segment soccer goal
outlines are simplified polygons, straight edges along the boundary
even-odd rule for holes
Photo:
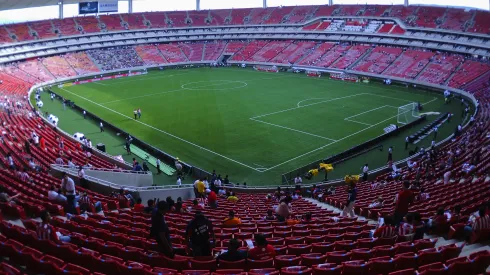
[[[398,107],[397,122],[401,124],[407,124],[419,118],[420,117],[417,103],[412,103]]]

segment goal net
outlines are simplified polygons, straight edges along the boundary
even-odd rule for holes
[[[409,103],[409,104],[398,107],[397,122],[401,124],[407,124],[419,118],[419,112],[417,103]]]

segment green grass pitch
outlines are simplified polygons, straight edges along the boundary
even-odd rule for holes
[[[69,99],[88,111],[94,113],[138,138],[190,164],[210,171],[214,170],[223,175],[228,174],[233,181],[256,185],[279,184],[281,174],[319,159],[338,153],[383,133],[383,129],[396,121],[397,107],[413,102],[424,103],[425,111],[443,112],[448,108],[440,97],[434,94],[406,88],[376,84],[353,83],[308,77],[303,74],[258,72],[249,69],[227,68],[196,68],[153,72],[146,75],[54,89],[56,93]],[[140,120],[133,120],[133,110],[141,107],[142,115]],[[62,122],[63,113],[58,115]],[[357,167],[352,173],[358,173]]]

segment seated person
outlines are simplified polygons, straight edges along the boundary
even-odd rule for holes
[[[151,214],[153,212],[154,208],[154,200],[151,199],[147,201],[147,205],[143,210],[144,213]]]
[[[38,226],[37,229],[37,237],[41,240],[50,240],[58,244],[62,243],[63,242],[70,242],[71,238],[68,236],[64,236],[60,234],[61,233],[55,231],[55,228],[51,225],[50,224],[51,218],[50,213],[46,210],[41,213],[40,217],[42,221]]]
[[[270,208],[268,211],[267,209],[267,214],[263,219],[267,221],[272,221],[276,220],[276,216],[274,215],[272,210]]]
[[[306,212],[308,213],[305,213],[302,219],[302,223],[306,223],[307,224],[315,221],[312,217],[312,213],[310,212]]]
[[[490,218],[486,213],[486,208],[485,206],[481,206],[478,211],[479,217],[476,217],[473,222],[468,223],[464,228],[465,235],[466,239],[469,239],[473,233],[478,233],[482,230],[490,228]]]
[[[227,218],[223,221],[223,225],[228,226],[238,225],[241,224],[241,220],[239,218],[235,217],[235,214],[233,210],[229,211],[229,217]]]
[[[448,222],[451,225],[457,223],[458,223],[461,218],[462,217],[461,212],[462,207],[460,205],[456,205],[451,213],[451,217]]]
[[[240,242],[236,239],[231,239],[229,242],[228,249],[227,251],[221,254],[217,257],[217,261],[223,260],[229,262],[234,262],[244,260],[247,258],[247,252],[238,250],[240,246]]]
[[[95,210],[95,212],[99,212],[102,211],[102,205],[100,201],[98,201],[94,203],[91,200],[91,199],[85,191],[79,199],[79,202],[80,210],[82,213],[87,211],[91,211],[92,206]]]
[[[144,212],[142,211],[146,208],[145,207],[142,203],[142,199],[140,198],[139,197],[136,201],[136,203],[133,208],[133,211],[138,212]]]
[[[377,200],[374,201],[367,207],[372,208],[376,208],[383,207],[384,203],[384,200],[382,196],[379,196]]]
[[[248,252],[248,256],[250,259],[257,260],[267,260],[275,257],[276,253],[274,248],[272,245],[268,244],[266,239],[264,235],[260,234],[255,234],[254,238],[255,242],[255,247],[249,250]]]
[[[396,235],[396,230],[393,224],[394,224],[393,218],[391,216],[387,216],[385,217],[384,218],[384,224],[382,225],[373,233],[372,237],[381,238],[388,238],[392,237]]]
[[[430,229],[434,229],[437,227],[443,226],[447,224],[447,218],[444,212],[445,212],[443,207],[439,207],[437,211],[435,216],[430,219],[429,220],[428,225]]]
[[[199,201],[196,199],[193,200],[193,204],[192,208],[195,210],[200,210],[204,209],[204,207],[201,203],[200,205]]]
[[[418,196],[418,200],[421,201],[425,201],[429,199],[430,197],[429,192],[428,194],[425,190],[425,188],[421,188],[420,191],[419,195]]]
[[[413,238],[414,229],[413,224],[413,215],[412,213],[408,213],[404,218],[404,219],[400,224],[398,232],[399,237],[400,236],[406,236],[413,235],[409,237],[412,238]]]
[[[66,202],[67,199],[66,198],[64,195],[60,194],[61,189],[57,191],[54,185],[52,186],[51,186],[49,191],[48,192],[48,198],[49,200],[57,202],[62,203]]]
[[[230,196],[226,199],[229,201],[235,203],[239,200],[235,193],[234,192],[230,192]]]
[[[413,240],[416,240],[423,239],[425,231],[426,226],[424,222],[422,220],[420,213],[416,212],[414,213],[413,214],[413,224],[414,233]]]
[[[0,202],[8,203],[11,204],[15,205],[15,199],[21,195],[21,193],[19,193],[13,196],[9,196],[5,191],[4,193],[3,187],[0,191]]]

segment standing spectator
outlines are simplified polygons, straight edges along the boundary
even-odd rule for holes
[[[436,140],[438,133],[438,128],[436,125],[433,130],[434,133],[433,140]]]
[[[44,151],[46,150],[46,144],[45,140],[43,136],[42,135],[39,139],[40,148]]]
[[[179,187],[181,187],[182,183],[181,177],[179,176],[178,175],[176,185]]]
[[[249,250],[248,255],[249,258],[255,260],[266,260],[274,258],[276,254],[274,247],[272,245],[268,244],[266,239],[264,235],[262,234],[255,234],[254,237],[255,243],[255,247]]]
[[[13,157],[12,157],[11,153],[8,153],[7,156],[7,161],[10,169],[15,170],[16,168]]]
[[[201,180],[200,178],[200,181],[199,179],[195,185],[197,190],[197,194],[199,198],[203,198],[205,193],[205,185],[202,178]]]
[[[211,256],[211,249],[215,242],[215,238],[212,223],[205,217],[201,211],[197,211],[194,218],[188,223],[186,230],[186,234],[189,248],[192,249],[193,257],[204,256]]]
[[[27,154],[31,154],[30,145],[30,144],[29,140],[26,139],[24,143],[24,147]]]
[[[416,212],[413,215],[413,224],[414,234],[413,238],[414,242],[416,240],[423,239],[426,227],[425,223],[422,220],[420,213]]]
[[[224,180],[223,183],[225,185],[229,185],[230,183],[228,176],[229,175],[226,175]]]
[[[414,201],[414,197],[413,193],[410,189],[409,191],[410,183],[411,182],[405,181],[403,183],[403,190],[399,192],[395,198],[394,222],[396,226],[401,222],[403,218],[408,212],[409,205]]]
[[[133,111],[134,115],[134,119],[136,120],[137,118],[137,114],[138,116],[137,111],[137,109],[136,109]]]
[[[227,226],[232,225],[232,226],[241,224],[241,220],[239,218],[235,217],[235,215],[234,211],[231,210],[230,209],[228,218],[227,218],[223,221],[223,225]]]
[[[149,172],[150,170],[145,160],[143,163],[143,167],[142,167],[144,172]]]
[[[409,145],[409,139],[408,135],[405,139],[405,150],[407,150]]]
[[[128,155],[132,154],[131,153],[131,148],[130,146],[131,144],[129,140],[126,140],[125,147]],[[157,158],[157,169],[159,166],[159,161]]]
[[[157,174],[161,174],[160,164],[160,160],[158,158],[156,161]]]
[[[393,151],[393,147],[391,145],[388,149],[388,162],[392,162],[393,160],[393,154],[392,156]]]
[[[206,191],[208,195],[208,203],[210,207],[210,208],[215,209],[217,208],[217,195],[213,190],[207,189]]]
[[[61,156],[62,155],[57,155],[59,156],[55,159],[55,163],[59,165],[64,165],[64,162]]]
[[[74,180],[70,178],[66,172],[65,173],[64,171],[63,176],[61,183],[62,189],[67,199],[67,210],[66,212],[71,214],[75,214],[76,210],[76,199],[75,195],[76,193]]]
[[[84,188],[88,188],[88,182],[86,178],[85,170],[84,170],[83,166],[79,165],[78,175],[80,186],[82,186]]]
[[[220,260],[221,260],[229,262],[234,262],[243,260],[247,258],[247,253],[244,251],[238,250],[240,246],[239,240],[235,239],[231,239],[229,242],[227,251],[219,255],[217,258],[218,264]]]
[[[363,181],[367,181],[368,179],[368,174],[369,168],[367,163],[363,166],[362,171],[363,175],[362,178]]]
[[[86,118],[86,112],[87,111],[83,110],[83,116],[85,120]]]
[[[43,240],[49,240],[54,242],[58,244],[64,242],[70,242],[71,240],[70,236],[64,236],[57,232],[56,231],[52,225],[50,225],[51,218],[50,213],[46,210],[44,210],[40,215],[42,222],[38,225],[37,230],[37,235],[38,239]]]
[[[152,224],[150,232],[150,235],[155,239],[158,244],[160,252],[164,254],[166,257],[173,258],[174,254],[171,243],[170,235],[170,231],[166,223],[164,216],[168,211],[168,206],[166,201],[158,201],[157,208],[153,211],[152,220]]]
[[[141,119],[141,110],[139,107],[137,111],[138,119]]]
[[[276,209],[276,213],[277,215],[278,221],[282,222],[286,221],[290,214],[290,210],[288,204],[284,201],[280,202],[280,203]]]
[[[346,204],[341,215],[342,216],[347,216],[348,213],[351,217],[355,217],[354,208],[357,195],[357,189],[355,183],[351,183],[348,189],[348,195]]]
[[[104,132],[105,130],[104,131],[104,126],[102,122],[101,121],[99,125],[100,129],[100,132]]]

